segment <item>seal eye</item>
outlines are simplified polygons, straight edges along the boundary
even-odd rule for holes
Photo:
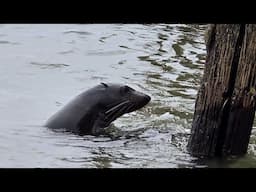
[[[126,86],[122,86],[124,87],[121,87],[120,91],[122,95],[123,95],[129,92],[130,91],[130,87]]]

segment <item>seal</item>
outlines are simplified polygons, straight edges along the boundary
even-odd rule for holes
[[[56,113],[46,122],[45,126],[52,129],[58,129],[62,128],[70,132],[80,135],[99,135],[104,128],[108,127],[110,124],[112,122],[122,115],[139,109],[148,104],[151,99],[148,95],[137,91],[130,87],[126,85],[116,84],[110,84],[102,83],[84,92],[77,96],[66,105],[62,109]]]

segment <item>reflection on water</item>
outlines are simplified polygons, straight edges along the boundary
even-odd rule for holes
[[[247,156],[239,157],[231,157],[223,159],[219,158],[207,159],[198,159],[193,161],[197,164],[196,165],[195,167],[201,168],[205,167],[216,168],[252,168],[256,167],[256,158],[250,155],[245,155]]]
[[[193,158],[187,153],[186,148],[193,116],[194,105],[204,66],[206,50],[205,51],[204,37],[205,25],[156,24],[146,25],[135,24],[131,25],[122,24],[102,25],[1,25],[0,38],[0,82],[5,82],[0,84],[0,129],[0,148],[1,158],[0,167],[85,167],[89,168],[144,167],[255,167],[255,132],[253,132],[248,155],[242,158],[229,159],[224,161],[214,160],[209,161]],[[108,135],[104,137],[86,136],[82,137],[64,132],[54,132],[42,126],[49,117],[76,95],[101,82],[116,82],[126,84],[151,96],[152,100],[148,105],[140,110],[127,114],[115,121],[113,125],[108,129]]]

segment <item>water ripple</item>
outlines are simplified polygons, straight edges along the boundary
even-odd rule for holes
[[[68,64],[60,63],[46,63],[34,62],[30,62],[31,65],[39,66],[41,69],[50,69],[61,68],[70,66]]]
[[[66,30],[68,31],[64,31],[63,34],[73,34],[84,35],[88,36],[86,35],[92,35],[92,33],[85,31],[71,30]]]
[[[196,95],[204,67],[206,51],[204,41],[205,25],[165,24],[149,24],[145,25],[137,24],[128,25],[124,24],[100,25],[99,24],[83,25],[68,25],[13,25],[1,25],[1,38],[9,38],[0,40],[1,57],[0,62],[6,64],[0,66],[0,77],[3,82],[0,89],[3,97],[0,101],[1,128],[9,128],[1,131],[1,166],[27,167],[83,167],[102,168],[131,167],[135,168],[154,167],[186,167],[205,166],[208,162],[197,162],[185,151],[191,125]],[[81,137],[62,131],[57,133],[43,127],[27,126],[27,124],[38,124],[48,118],[63,106],[79,92],[96,85],[99,81],[123,83],[150,95],[152,100],[146,107],[125,115],[113,122],[113,127],[108,128],[106,137],[85,136]],[[250,157],[241,164],[249,164],[255,156],[255,133],[253,132],[250,146]],[[31,42],[14,46],[12,42]],[[43,39],[38,37],[43,35]]]

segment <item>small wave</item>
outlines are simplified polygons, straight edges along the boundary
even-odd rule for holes
[[[95,51],[87,52],[87,55],[91,55],[104,56],[118,55],[122,55],[128,53],[126,51],[120,50],[114,50],[116,51],[111,51],[99,52]]]
[[[60,68],[69,66],[68,64],[58,63],[44,63],[34,62],[30,62],[30,64],[37,66],[38,66],[42,69],[49,69]]]
[[[1,39],[0,44],[9,44],[16,45],[20,43],[7,41],[6,40],[2,40]]]
[[[92,33],[85,31],[80,31],[72,30],[68,30],[70,31],[66,31],[62,32],[65,34],[69,34],[72,33],[82,35],[92,35]]]
[[[120,65],[121,65],[127,62],[127,60],[122,60],[117,63]]]
[[[120,45],[119,47],[122,48],[134,51],[137,51],[147,53],[149,54],[149,52],[144,49],[145,50],[136,49],[127,47],[127,46]]]
[[[98,40],[101,42],[105,42],[106,39],[108,39],[113,36],[117,36],[117,34],[110,34],[112,35],[102,37]]]
[[[74,50],[66,50],[68,51],[62,51],[57,53],[60,54],[64,54],[62,55],[67,54],[74,53]]]

